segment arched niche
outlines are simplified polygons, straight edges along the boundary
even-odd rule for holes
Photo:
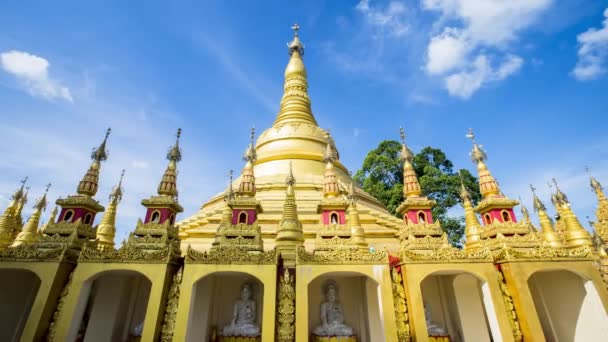
[[[469,341],[489,342],[493,340],[501,340],[497,319],[487,283],[471,273],[462,271],[447,271],[433,273],[424,278],[421,284],[421,289],[425,311],[425,319],[429,336],[449,336],[450,342]]]
[[[127,270],[113,270],[99,273],[84,282],[68,335],[68,341],[74,341],[94,342],[101,341],[129,341],[137,338],[141,335],[152,284],[148,278],[139,272]]]
[[[40,278],[33,272],[27,270],[17,269],[0,269],[0,341],[20,341],[24,326],[29,316],[34,301],[41,283]]]
[[[592,281],[586,279],[576,273],[566,270],[551,270],[534,272],[529,278],[528,283],[546,341],[591,341],[608,337],[608,314],[603,307],[602,302]]]
[[[355,272],[329,272],[321,275],[312,280],[308,285],[308,319],[309,337],[313,334],[315,328],[321,324],[321,304],[326,301],[324,290],[329,281],[335,282],[337,289],[337,300],[342,306],[345,324],[353,328],[353,332],[357,337],[358,342],[385,341],[384,327],[379,296],[379,284],[373,279],[361,273]]]
[[[253,292],[251,298],[256,302],[256,323],[261,329],[262,325],[264,290],[264,285],[259,279],[247,273],[239,272],[215,272],[200,279],[194,283],[191,299],[186,335],[186,342],[210,341],[214,331],[217,337],[221,334],[222,328],[230,323],[233,317],[234,304],[240,297],[242,286],[247,283],[251,285]]]

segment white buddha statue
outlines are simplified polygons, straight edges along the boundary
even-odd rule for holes
[[[223,328],[222,335],[225,336],[246,336],[253,337],[260,336],[260,327],[256,323],[256,304],[252,298],[252,287],[250,283],[246,283],[241,287],[240,298],[234,305],[233,312],[233,317],[231,323]]]
[[[314,329],[314,334],[318,336],[353,336],[353,329],[344,323],[344,318],[341,305],[337,301],[337,288],[334,281],[332,281],[327,284],[325,292],[326,300],[321,306],[321,318],[322,324]]]

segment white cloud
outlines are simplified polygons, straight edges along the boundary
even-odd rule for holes
[[[476,59],[470,69],[461,71],[450,75],[445,78],[445,85],[450,95],[466,99],[470,97],[481,87],[488,82],[499,81],[504,79],[520,69],[523,64],[523,60],[519,57],[514,55],[509,55],[497,69],[492,68],[488,59],[485,55],[481,54]]]
[[[5,71],[14,75],[27,89],[30,94],[34,96],[40,96],[47,99],[62,99],[73,103],[73,100],[70,91],[67,87],[61,85],[56,81],[49,77],[49,72],[50,63],[44,58],[22,51],[11,50],[0,54],[0,60],[2,67]]]
[[[441,18],[434,24],[439,33],[432,36],[427,47],[427,57],[425,69],[428,74],[443,77],[446,88],[451,95],[463,98],[468,98],[486,83],[505,79],[519,69],[523,63],[522,59],[508,52],[511,44],[517,40],[517,33],[531,25],[542,11],[549,7],[551,0],[512,0],[508,1],[498,0],[423,0],[423,9],[441,12]],[[488,50],[497,55],[504,54],[505,61],[496,69],[492,68],[488,59]]]
[[[407,12],[407,8],[402,2],[396,1],[390,1],[387,7],[383,9],[378,7],[371,7],[369,4],[369,0],[362,0],[356,5],[356,10],[363,14],[369,24],[384,31],[389,35],[395,37],[400,37],[406,34],[410,30],[404,19]]]
[[[606,73],[606,61],[608,58],[608,7],[603,12],[605,18],[601,29],[591,28],[577,36],[577,40],[579,44],[578,57],[578,61],[573,71],[574,77],[580,81],[585,81],[595,79]]]
[[[432,37],[427,49],[427,63],[426,68],[428,73],[433,74],[442,74],[455,68],[460,66],[465,62],[465,58],[468,52],[469,48],[461,30],[454,28],[446,28],[442,33],[436,36]]]

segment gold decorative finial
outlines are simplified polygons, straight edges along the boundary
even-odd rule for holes
[[[170,148],[169,152],[167,154],[167,159],[170,161],[178,162],[182,160],[181,150],[179,146],[179,141],[181,136],[182,130],[181,128],[178,128],[176,135],[176,141],[174,146]]]
[[[286,184],[289,185],[293,186],[294,185],[296,181],[294,176],[293,173],[292,167],[292,163],[290,160],[289,167],[289,172],[287,177],[286,178]]]
[[[107,160],[108,156],[106,149],[106,146],[107,140],[111,132],[111,128],[107,128],[105,136],[102,142],[99,146],[98,148],[94,149],[91,155],[91,159],[95,161],[99,162]]]
[[[232,169],[228,171],[229,180],[228,185],[225,192],[224,196],[224,200],[227,202],[229,202],[234,196],[232,187],[233,179],[233,175],[234,171]]]
[[[411,150],[407,146],[405,142],[406,136],[405,132],[403,128],[404,127],[400,127],[400,135],[402,147],[402,149],[400,153],[400,157],[402,161],[406,161],[410,163],[410,165],[413,160],[413,154]],[[407,164],[408,163],[404,164],[404,168],[408,166]],[[413,167],[412,165],[412,169],[413,171]]]
[[[556,190],[555,195],[556,202],[562,205],[564,204],[568,204],[569,202],[566,195],[561,191],[555,178],[552,178],[552,181],[554,185]]]
[[[109,198],[110,202],[112,202],[117,203],[121,201],[123,193],[122,190],[122,182],[124,177],[125,171],[125,169],[123,169],[118,183],[113,189],[110,194]]]
[[[478,164],[478,165],[487,159],[487,155],[486,153],[480,145],[478,145],[476,141],[474,132],[472,128],[469,128],[467,133],[466,136],[468,138],[472,141],[473,145],[473,149],[470,154],[471,157],[473,162]]]
[[[296,23],[291,27],[294,32],[294,36],[293,40],[289,43],[288,44],[288,51],[290,55],[290,56],[294,54],[294,52],[298,52],[299,56],[303,56],[304,52],[304,45],[300,42],[299,37],[299,32],[300,26]]]
[[[38,210],[43,211],[46,209],[47,204],[47,200],[46,198],[51,185],[50,181],[46,186],[45,191],[43,194],[43,196],[38,200],[34,206],[34,208]]]
[[[254,142],[255,136],[255,127],[252,126],[250,134],[250,143],[247,148],[243,156],[243,160],[249,162],[251,162],[251,164],[248,163],[246,167],[253,167],[253,163],[257,160],[257,154],[255,148]]]

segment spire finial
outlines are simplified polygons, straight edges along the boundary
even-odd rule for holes
[[[300,42],[299,37],[299,31],[300,27],[296,22],[291,28],[294,32],[294,37],[290,43],[288,43],[288,50],[290,55],[297,51],[300,56],[303,56],[304,52],[304,45]]]
[[[178,162],[182,160],[181,150],[179,146],[179,141],[181,136],[182,130],[183,129],[179,128],[178,129],[176,133],[176,141],[174,146],[170,148],[170,149],[167,154],[167,160],[175,162]]]
[[[405,132],[403,127],[400,127],[400,134],[401,142],[404,146],[405,144],[405,139],[406,137]]]
[[[47,205],[47,201],[46,198],[51,185],[50,181],[46,186],[45,188],[45,192],[44,192],[42,197],[38,200],[34,206],[34,208],[39,210],[41,211],[45,209]]]
[[[111,132],[111,128],[107,128],[105,136],[102,142],[97,149],[94,149],[91,155],[91,159],[95,161],[99,162],[107,160],[108,156],[107,154],[106,147],[107,140]]]
[[[295,23],[294,24],[291,28],[294,32],[294,37],[298,37],[299,35],[299,31],[300,27],[299,24]]]
[[[231,200],[234,196],[233,195],[232,185],[233,181],[233,174],[234,172],[231,168],[228,172],[229,180],[228,185],[225,192],[224,196],[224,200],[227,202]]]
[[[257,159],[257,154],[256,154],[254,142],[255,138],[255,128],[253,125],[250,132],[250,143],[245,152],[243,156],[244,160],[252,163],[251,166],[253,166],[253,164]]]
[[[292,187],[295,183],[295,178],[293,174],[292,166],[292,162],[290,160],[289,167],[289,172],[287,177],[286,178],[286,184],[288,185],[292,185]]]
[[[250,133],[250,142],[252,146],[254,144],[255,134],[255,125],[252,125]]]
[[[565,204],[569,203],[569,202],[566,195],[562,192],[558,185],[556,178],[552,178],[552,182],[554,185],[556,190],[555,197],[555,198],[559,204]]]
[[[472,128],[468,128],[468,131],[466,135],[467,138],[472,139],[470,140],[474,143],[472,144],[476,144],[475,136],[474,132]]]
[[[20,181],[21,185],[18,190],[16,190],[12,197],[12,199],[17,201],[21,199],[23,197],[24,193],[24,188],[26,183],[29,178],[29,176],[27,176],[22,180]]]
[[[400,152],[400,157],[402,161],[407,161],[411,163],[413,159],[413,154],[411,150],[407,147],[405,142],[406,136],[405,132],[403,127],[400,127],[400,136],[402,147],[401,154]]]
[[[471,157],[474,163],[475,163],[479,164],[487,159],[487,155],[480,145],[477,144],[474,132],[472,128],[469,128],[467,133],[465,136],[471,140],[473,144],[473,149],[470,154]]]
[[[125,172],[125,168],[121,171],[121,175],[118,183],[113,189],[110,194],[109,198],[110,202],[116,201],[114,202],[117,203],[121,201],[123,193],[122,192],[122,183],[124,176]]]
[[[541,202],[536,193],[536,188],[531,184],[530,183],[530,188],[533,195],[533,206],[535,211],[537,212],[541,211],[545,211],[546,209],[543,203]]]

